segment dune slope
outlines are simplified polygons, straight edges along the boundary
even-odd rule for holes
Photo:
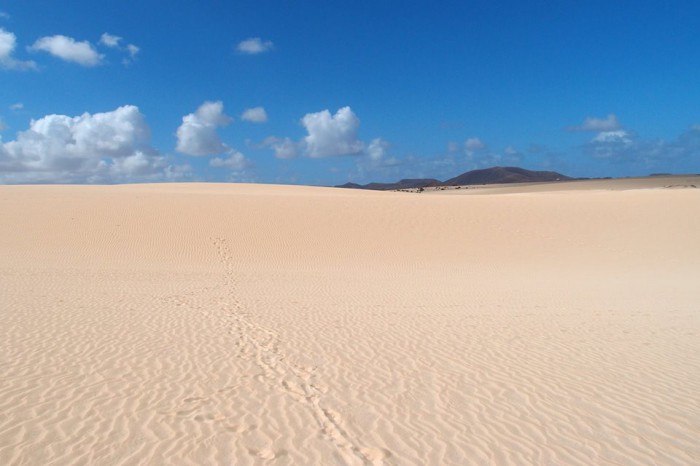
[[[538,190],[431,195],[258,185],[161,184],[117,186],[0,186],[0,464],[692,464],[700,461],[700,317],[698,283],[700,260],[700,189],[581,189]]]

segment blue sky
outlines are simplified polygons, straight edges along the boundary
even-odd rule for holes
[[[74,1],[70,2],[7,0],[0,7],[0,183],[61,182],[228,181],[333,185],[348,182],[387,181],[410,177],[448,178],[471,169],[503,164],[557,171],[573,176],[633,176],[659,172],[700,173],[700,35],[697,28],[700,2],[682,1],[549,2],[305,1]]]

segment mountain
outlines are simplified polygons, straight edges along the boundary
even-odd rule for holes
[[[394,183],[371,183],[363,185],[351,183],[335,186],[340,188],[384,190],[413,189],[431,187],[489,184],[535,182],[541,182],[571,180],[572,178],[556,172],[542,171],[532,171],[516,167],[494,167],[490,168],[469,171],[443,182],[435,179],[404,179]]]
[[[398,182],[392,183],[370,183],[365,185],[361,185],[354,183],[348,183],[334,187],[357,189],[382,190],[412,189],[429,187],[440,186],[443,184],[438,180],[434,179],[403,179]]]
[[[570,180],[571,178],[555,172],[543,171],[532,171],[516,167],[491,167],[493,168],[482,169],[469,171],[448,180],[441,185],[446,186],[454,186],[484,184],[516,183],[531,182],[540,182]]]

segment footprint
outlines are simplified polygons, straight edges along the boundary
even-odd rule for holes
[[[222,393],[233,390],[239,387],[237,386],[239,385],[234,385],[236,386],[230,386],[224,387],[218,390],[218,393]]]
[[[282,384],[287,391],[298,399],[302,399],[306,398],[306,394],[303,388],[298,384],[292,381],[283,381]]]
[[[220,416],[216,416],[212,414],[208,414],[206,415],[198,415],[194,417],[194,420],[201,422],[210,421],[220,421],[226,418]]]
[[[241,424],[237,425],[230,425],[225,427],[225,430],[236,433],[242,433],[251,431],[257,429],[258,426],[254,424],[248,426]]]
[[[379,448],[359,448],[360,452],[368,461],[374,465],[377,464],[383,464],[383,461],[391,456],[391,452],[385,449]]]
[[[276,452],[270,448],[264,448],[260,450],[252,449],[248,450],[250,454],[259,458],[266,460],[272,460],[279,457],[287,454],[287,450],[280,450]]]
[[[176,415],[181,416],[185,416],[198,410],[197,409],[196,407],[195,409],[185,410],[183,410],[176,412]]]

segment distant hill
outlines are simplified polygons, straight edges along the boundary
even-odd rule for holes
[[[392,183],[370,183],[365,185],[361,185],[353,183],[348,183],[336,186],[336,187],[344,188],[378,190],[386,190],[409,189],[423,188],[428,187],[441,186],[442,184],[439,180],[433,179],[403,179],[398,182]]]
[[[570,178],[559,173],[547,171],[532,171],[516,167],[491,167],[493,168],[482,169],[469,171],[443,182],[443,186],[453,186],[483,184],[518,183],[529,182],[540,182],[569,180]]]
[[[351,183],[335,186],[342,188],[382,190],[413,189],[431,187],[510,183],[541,182],[571,180],[572,178],[556,172],[544,171],[532,171],[516,167],[494,167],[490,168],[469,171],[443,182],[435,179],[404,179],[394,183],[371,183],[363,185]]]

